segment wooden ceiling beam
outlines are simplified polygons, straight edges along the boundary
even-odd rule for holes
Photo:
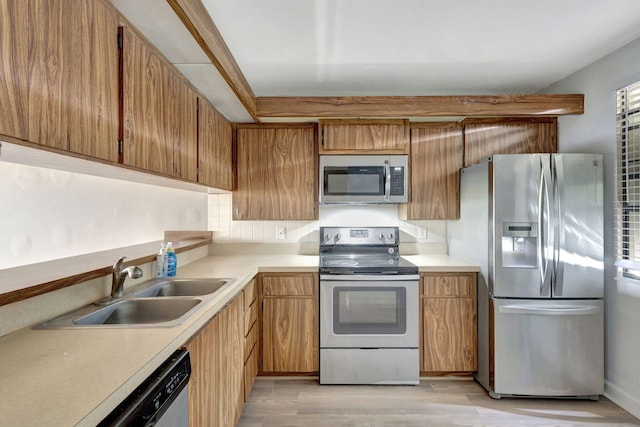
[[[260,121],[256,111],[256,97],[212,19],[207,10],[200,0],[166,0],[212,62],[247,111],[258,124]]]
[[[327,97],[257,97],[257,116],[264,118],[291,117],[322,118],[371,117],[381,118],[400,117],[426,117],[449,116],[478,117],[520,117],[576,115],[584,113],[584,94],[523,94],[518,95],[447,96],[349,96]]]

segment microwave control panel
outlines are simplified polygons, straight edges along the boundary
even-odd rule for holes
[[[390,196],[398,195],[402,195],[405,193],[404,184],[404,176],[405,174],[404,167],[396,166],[392,166],[390,169]]]

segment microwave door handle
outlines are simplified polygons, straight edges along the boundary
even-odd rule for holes
[[[390,198],[391,176],[390,165],[388,160],[385,160],[384,165],[385,182],[384,195],[384,200],[385,202],[389,202]]]

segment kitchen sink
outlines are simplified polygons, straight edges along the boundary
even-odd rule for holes
[[[156,279],[145,282],[130,289],[123,298],[114,300],[107,298],[96,303],[88,305],[34,326],[35,329],[104,328],[143,327],[167,327],[176,326],[182,323],[198,310],[200,305],[214,298],[216,293],[236,280],[228,278],[184,279],[173,278],[171,279]]]
[[[117,302],[74,320],[73,323],[77,325],[104,325],[109,324],[120,325],[153,324],[172,322],[179,320],[183,320],[182,317],[195,307],[201,303],[202,299],[195,298],[191,299],[176,299],[172,300],[166,299],[130,299]]]
[[[160,281],[145,289],[134,293],[134,297],[164,297],[187,296],[202,296],[212,294],[219,290],[226,285],[234,281],[236,279],[171,279]]]

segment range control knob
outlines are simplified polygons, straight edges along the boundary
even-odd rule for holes
[[[383,241],[384,240],[384,236],[383,233],[379,233],[378,235],[378,239]]]
[[[336,242],[340,240],[341,236],[340,233],[338,233],[334,236],[336,237],[334,238]]]
[[[324,237],[324,241],[325,243],[329,241],[330,241],[331,237],[331,234],[330,233],[326,233]]]
[[[394,239],[394,235],[393,233],[389,233],[388,237],[391,241],[392,240]]]

